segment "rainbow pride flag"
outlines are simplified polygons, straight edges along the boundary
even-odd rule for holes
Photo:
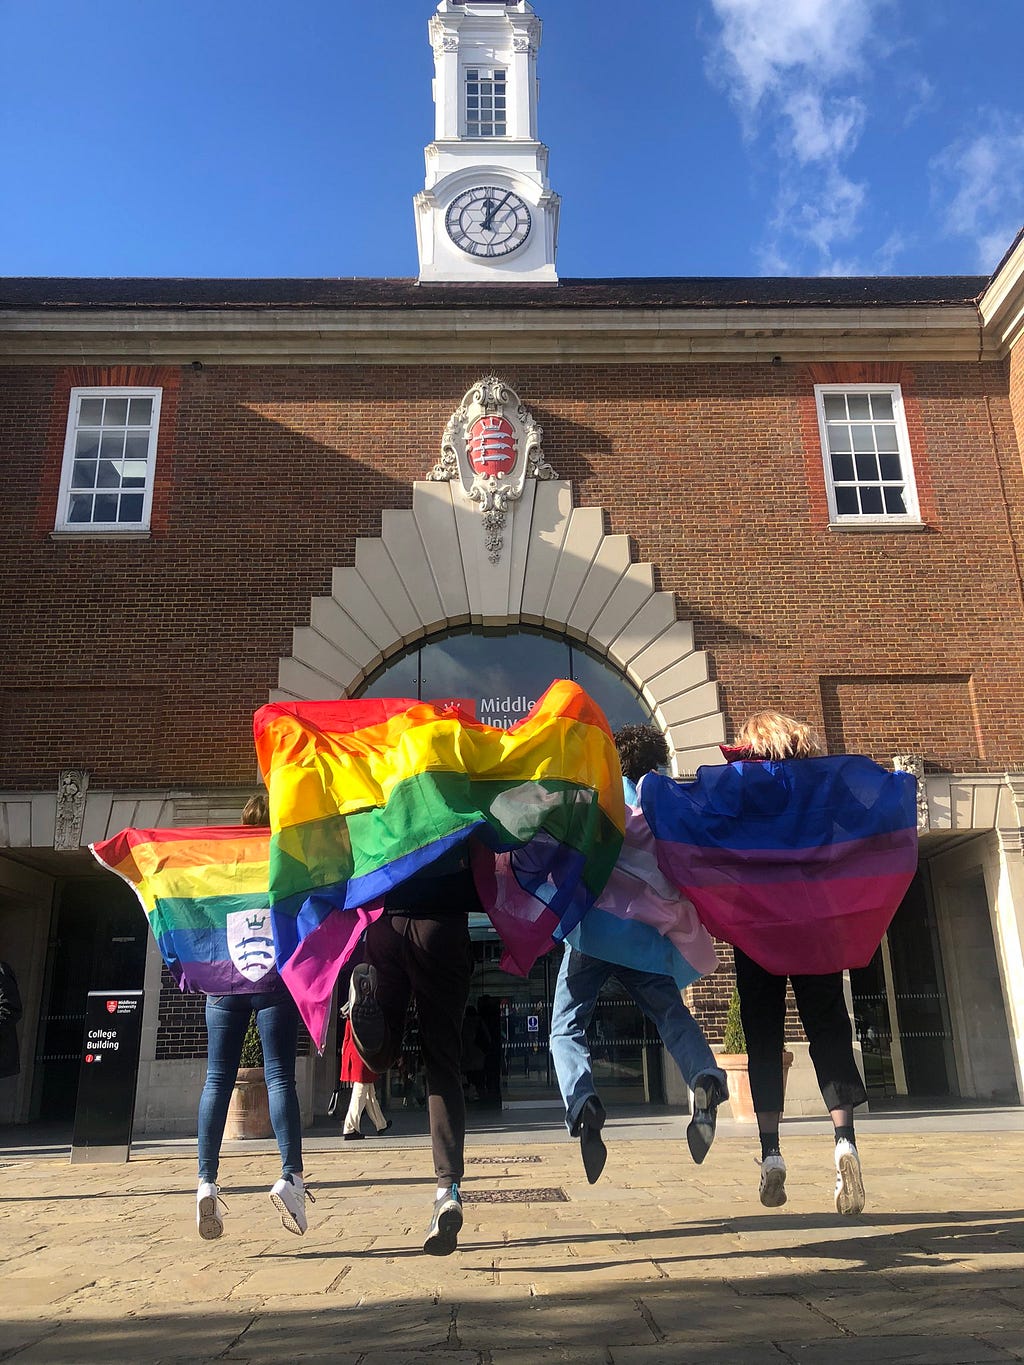
[[[653,773],[643,780],[640,804],[655,837],[659,863],[669,880],[694,902],[703,924],[717,937],[737,946],[773,974],[822,974],[866,965],[874,954],[917,869],[916,781],[911,774],[888,772],[864,756],[844,755],[777,762],[740,761],[700,769],[695,781],[681,784]]]
[[[529,920],[492,912],[485,886],[480,895],[520,972],[576,924],[601,892],[614,866],[622,840],[624,813],[618,757],[603,713],[575,683],[555,681],[527,716],[505,731],[470,719],[459,708],[403,699],[274,703],[255,713],[255,745],[271,801],[270,896],[279,971],[298,1001],[314,1039],[323,1038],[318,1023],[343,960],[324,946],[339,917],[380,902],[389,891],[474,834],[492,853],[511,852],[518,882],[534,899]],[[322,963],[319,978],[295,983],[293,962]],[[480,886],[480,856],[473,861]]]
[[[89,845],[96,860],[131,885],[143,907],[167,967],[181,988],[212,994],[250,993],[280,987],[271,927],[268,885],[270,830],[250,826],[169,829],[126,829],[109,839]]]

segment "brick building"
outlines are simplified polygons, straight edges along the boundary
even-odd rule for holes
[[[125,826],[233,823],[256,778],[250,715],[270,697],[476,695],[482,719],[515,718],[553,676],[574,676],[604,703],[614,723],[646,716],[668,735],[676,774],[693,773],[753,708],[775,705],[813,721],[831,752],[863,752],[921,773],[921,871],[874,963],[851,982],[871,1094],[1018,1100],[1024,1093],[1024,753],[1021,655],[1024,642],[1024,239],[1018,238],[992,278],[555,280],[557,212],[534,122],[538,22],[529,4],[443,0],[432,23],[440,120],[417,210],[420,280],[0,280],[0,446],[5,456],[0,737],[0,954],[16,967],[25,1000],[22,1077],[0,1083],[0,1121],[62,1116],[73,1098],[85,990],[147,986],[138,1114],[143,1128],[189,1128],[206,1055],[200,1011],[168,987],[133,898],[94,865],[84,846]],[[536,454],[502,520],[468,496],[474,476],[444,433],[476,391]],[[548,962],[525,985],[499,978],[482,928],[476,991],[503,997],[512,1092],[545,1094],[544,1033],[553,972]],[[609,999],[595,1045],[612,1098],[680,1098],[635,1017]],[[698,984],[694,1007],[719,1037],[729,973]],[[331,1053],[302,1063],[306,1113],[331,1087]],[[794,1093],[815,1102],[799,1055]]]

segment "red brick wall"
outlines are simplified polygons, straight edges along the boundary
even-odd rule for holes
[[[629,532],[710,653],[730,725],[761,705],[779,705],[809,718],[836,747],[859,748],[887,760],[897,749],[924,753],[936,769],[995,769],[1024,760],[1020,673],[1024,612],[1020,575],[1024,480],[1011,407],[1009,367],[991,362],[907,366],[699,365],[515,366],[503,370],[545,429],[545,452],[559,474],[572,479],[578,504],[607,508],[612,532]],[[355,537],[379,535],[381,507],[409,507],[412,481],[433,465],[445,423],[480,367],[210,367],[162,372],[168,394],[161,431],[153,535],[145,541],[51,539],[68,391],[86,371],[27,368],[0,371],[0,447],[5,453],[5,497],[0,513],[0,640],[0,788],[50,788],[59,767],[88,768],[93,786],[245,786],[253,776],[250,716],[276,682],[277,658],[290,652],[292,627],[307,623],[311,597],[329,592],[332,566],[352,563]],[[812,386],[822,380],[899,379],[904,392],[927,528],[923,533],[844,533],[828,530]],[[1020,417],[1020,366],[1011,372]]]

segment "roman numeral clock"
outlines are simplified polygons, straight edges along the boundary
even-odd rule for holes
[[[426,187],[415,198],[420,281],[558,282],[555,267],[559,203],[547,180],[548,149],[537,140],[537,56],[542,26],[528,0],[442,0],[428,27],[434,58],[435,139],[426,147]]]

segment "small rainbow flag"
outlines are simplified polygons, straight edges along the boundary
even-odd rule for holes
[[[291,969],[294,960],[329,962],[331,986],[343,962],[324,951],[323,939],[339,917],[380,901],[389,891],[473,834],[493,852],[513,851],[516,876],[535,901],[532,919],[495,923],[521,972],[574,926],[598,896],[614,866],[622,840],[624,812],[618,757],[604,714],[575,683],[555,681],[526,717],[507,730],[476,723],[457,707],[400,699],[274,703],[256,712],[253,732],[271,808],[270,889],[278,967],[307,1017]],[[485,908],[490,908],[487,889],[479,886]],[[322,1000],[326,975],[314,987]],[[315,1040],[320,1034],[306,1017]]]
[[[705,927],[718,938],[737,946],[773,975],[822,974],[866,965],[874,954],[917,869],[916,781],[911,774],[887,771],[864,756],[844,755],[784,761],[739,761],[700,769],[694,782],[678,783],[654,773],[643,779],[640,804],[655,837],[660,866],[671,882],[693,901]]]
[[[109,839],[89,845],[97,861],[131,885],[143,907],[167,967],[181,988],[212,994],[250,993],[279,987],[271,925],[268,889],[269,829],[248,826],[169,829],[126,829]]]

